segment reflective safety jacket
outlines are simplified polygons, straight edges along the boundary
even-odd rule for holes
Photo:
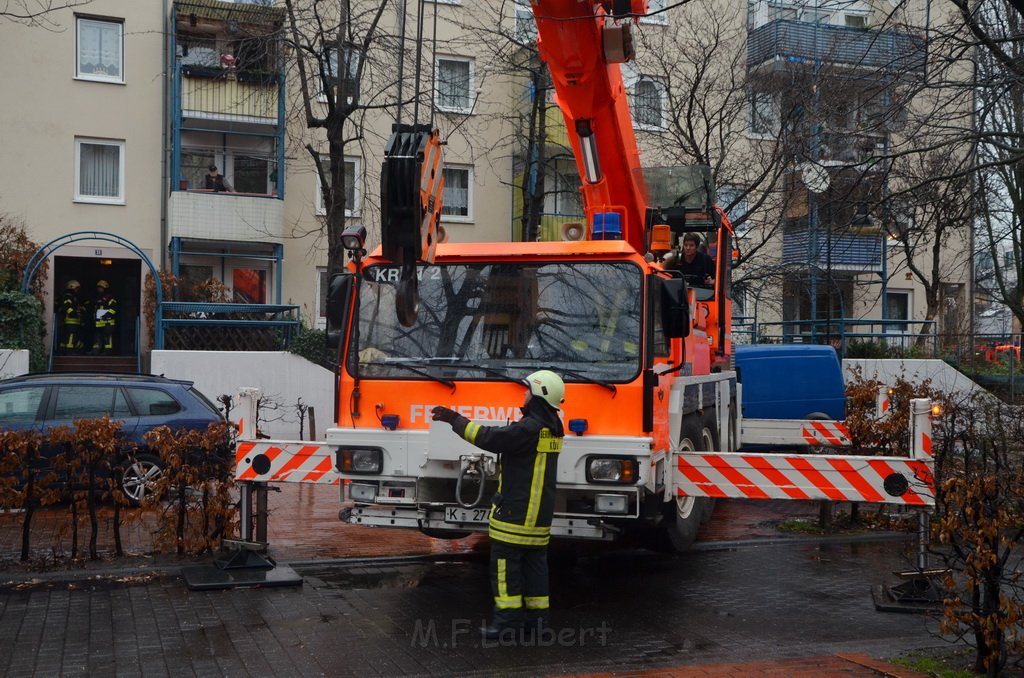
[[[81,309],[77,297],[70,292],[66,292],[61,299],[60,308],[58,318],[59,322],[65,325],[81,325]]]
[[[116,299],[109,294],[104,295],[97,299],[95,307],[95,328],[112,327],[116,326],[117,303]]]
[[[558,456],[562,448],[564,429],[555,409],[540,397],[534,397],[528,402],[522,419],[507,426],[500,427],[482,426],[459,415],[452,423],[453,430],[465,440],[482,449],[499,455],[499,488],[493,500],[489,520],[489,538],[516,546],[541,547],[548,545],[553,515]]]

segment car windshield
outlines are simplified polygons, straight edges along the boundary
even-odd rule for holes
[[[643,274],[639,267],[629,262],[532,262],[522,263],[429,265],[418,268],[420,304],[416,323],[407,329],[398,322],[394,301],[400,269],[392,266],[370,266],[365,270],[360,291],[359,331],[349,352],[348,371],[355,371],[357,355],[361,378],[508,380],[542,368],[564,370],[566,381],[630,382],[640,370],[641,314]]]

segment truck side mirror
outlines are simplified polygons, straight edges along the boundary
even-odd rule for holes
[[[661,320],[663,331],[668,339],[687,337],[690,329],[689,308],[685,281],[681,278],[671,278],[669,279],[661,279]]]
[[[353,288],[355,278],[353,274],[347,272],[334,274],[329,281],[326,302],[326,319],[327,323],[326,342],[328,349],[337,352],[344,338],[348,313],[350,294]]]

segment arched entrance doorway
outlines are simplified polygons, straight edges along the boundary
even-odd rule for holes
[[[26,266],[21,290],[27,293],[35,276],[43,262],[53,256],[53,298],[56,305],[70,280],[80,282],[80,300],[86,310],[83,319],[83,347],[69,353],[88,353],[93,344],[95,328],[91,303],[96,296],[97,284],[100,280],[108,282],[109,291],[118,303],[117,323],[114,331],[112,355],[137,370],[140,362],[142,343],[142,297],[143,263],[155,281],[156,304],[155,345],[160,346],[162,329],[159,320],[163,297],[158,271],[147,254],[133,242],[116,234],[100,231],[80,231],[63,235],[44,244],[33,255]],[[106,242],[113,243],[117,248],[85,247],[74,244],[84,242],[98,243]],[[95,365],[95,369],[112,369],[114,365]],[[57,256],[56,251],[67,248],[62,255]],[[84,366],[76,363],[71,369],[79,369]],[[51,370],[54,364],[51,350]],[[53,333],[57,334],[57,327],[53,326]],[[130,356],[134,361],[125,361]]]

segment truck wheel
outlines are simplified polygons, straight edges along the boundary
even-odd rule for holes
[[[672,552],[682,552],[687,550],[695,540],[706,510],[709,517],[711,509],[705,509],[705,505],[710,503],[710,499],[703,497],[677,496],[673,501],[667,502],[663,508],[665,519],[663,523],[668,550]],[[686,416],[682,425],[680,449],[690,451],[707,451],[707,439],[705,436],[705,429],[699,416],[695,413]]]
[[[702,435],[705,445],[704,449],[711,451],[723,451],[721,445],[721,440],[718,428],[717,414],[715,408],[709,408],[704,411],[702,419],[703,430]],[[701,503],[702,509],[701,520],[701,524],[707,523],[710,519],[715,507],[715,498],[704,498]]]

